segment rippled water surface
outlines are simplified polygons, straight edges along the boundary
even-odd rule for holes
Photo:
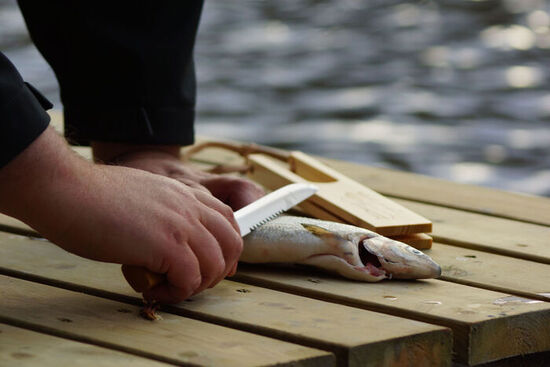
[[[550,4],[541,0],[472,1],[462,0],[428,1],[292,0],[264,1],[238,0],[207,0],[196,48],[199,81],[198,132],[212,136],[252,141],[357,162],[416,172],[458,181],[550,196]],[[0,0],[0,45],[28,80],[38,87],[61,108],[53,75],[30,42],[14,0]]]

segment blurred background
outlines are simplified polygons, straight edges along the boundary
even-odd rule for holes
[[[206,0],[196,48],[196,57],[199,88],[197,130],[199,134],[228,139],[244,140],[366,164],[409,171],[457,181],[550,197],[550,4],[543,0],[449,0],[427,1],[363,0]],[[37,87],[61,109],[55,77],[31,43],[15,0],[0,0],[0,48],[17,66],[25,79]]]

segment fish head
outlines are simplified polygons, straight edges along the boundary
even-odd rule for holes
[[[436,278],[441,275],[441,267],[427,255],[420,251],[406,244],[378,235],[372,235],[370,236],[365,236],[360,240],[359,249],[359,256],[364,264],[371,264],[376,267],[384,270],[390,278],[405,279],[417,279]]]
[[[323,244],[323,251],[315,252],[299,263],[315,266],[333,272],[338,273],[343,276],[352,279],[370,282],[376,282],[381,280],[387,278],[387,273],[380,267],[373,266],[371,263],[363,263],[359,255],[360,233],[349,232],[339,233],[316,225],[303,223],[301,225],[311,234],[318,238],[319,242]]]
[[[351,229],[347,226],[339,231],[332,231],[317,225],[307,224],[302,224],[303,228],[318,238],[323,244],[323,251],[312,254],[301,263],[315,266],[338,273],[348,278],[371,282],[379,281],[386,278],[409,279],[435,278],[441,275],[441,268],[431,258],[420,251],[406,244],[382,236],[376,233],[362,229],[357,230]]]

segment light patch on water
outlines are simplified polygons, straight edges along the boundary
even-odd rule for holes
[[[527,17],[527,23],[532,30],[536,33],[544,33],[548,32],[550,25],[550,17],[548,13],[542,10],[537,10],[530,13]]]
[[[374,103],[377,98],[377,95],[372,88],[348,88],[337,92],[331,97],[335,100],[333,102],[345,108],[355,108],[367,105]]]
[[[450,178],[461,182],[466,183],[476,184],[488,181],[494,176],[494,170],[490,167],[480,163],[470,162],[462,162],[453,165],[450,170]]]
[[[431,124],[415,124],[402,121],[394,121],[384,118],[379,118],[370,120],[358,122],[354,124],[347,129],[349,139],[356,142],[373,142],[382,143],[392,147],[396,147],[395,151],[399,151],[398,147],[405,148],[421,143],[426,144],[447,144],[454,141],[456,134],[454,127]]]
[[[421,58],[424,63],[429,66],[434,67],[449,67],[449,51],[448,47],[440,46],[434,46],[436,47],[431,47],[426,50],[421,54]]]
[[[503,1],[505,9],[512,13],[521,13],[530,11],[540,7],[540,0],[505,0]]]
[[[368,120],[370,121],[361,122],[357,123],[349,129],[350,137],[353,141],[357,142],[361,142],[376,141],[383,142],[388,140],[388,137],[392,136],[394,132],[394,127],[392,121],[382,120]],[[403,141],[400,143],[404,143]]]
[[[491,163],[497,164],[503,162],[507,157],[508,156],[506,148],[502,145],[492,144],[493,145],[489,145],[484,148],[484,155],[486,160]]]
[[[289,42],[293,39],[291,32],[288,26],[281,22],[272,21],[249,25],[235,29],[225,34],[225,39],[224,46],[240,52],[263,51],[275,47],[287,46]]]
[[[265,38],[267,42],[274,43],[279,43],[277,44],[286,43],[290,38],[290,34],[289,27],[283,23],[275,21],[269,21],[265,26]]]
[[[539,34],[537,37],[536,43],[537,47],[544,49],[549,49],[550,47],[550,31],[544,34]]]
[[[370,120],[367,122],[361,122],[356,124],[348,130],[349,132],[349,139],[356,142],[375,142],[398,147],[405,147],[414,145],[418,143],[418,131],[411,126],[408,126],[404,124],[401,125],[387,120]]]
[[[398,26],[403,27],[409,27],[418,24],[423,14],[423,12],[417,6],[410,4],[403,4],[395,7],[392,16],[393,20]]]
[[[528,50],[534,46],[536,38],[534,32],[524,26],[519,25],[505,26],[498,25],[496,26],[492,26],[482,31],[481,36],[482,41],[489,47],[493,48],[506,49]]]
[[[461,69],[472,69],[479,66],[481,62],[481,58],[482,56],[480,51],[476,49],[472,48],[463,48],[456,50],[453,54],[453,61],[456,66]]]
[[[538,103],[538,112],[540,117],[550,117],[550,94],[545,96],[544,96],[539,99],[537,105]]]
[[[524,88],[533,87],[542,83],[542,72],[537,68],[526,66],[514,66],[509,68],[505,72],[505,77],[507,82],[509,86],[516,88]]]
[[[527,149],[531,147],[533,143],[533,137],[532,133],[528,130],[524,129],[514,129],[509,132],[509,143],[513,148],[520,149]]]

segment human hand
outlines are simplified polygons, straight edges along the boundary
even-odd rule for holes
[[[208,173],[195,168],[179,159],[179,146],[145,146],[111,143],[93,142],[92,145],[96,159],[128,167],[136,168],[175,179],[197,189],[206,189],[215,197],[231,207],[235,211],[262,197],[265,193],[259,185],[249,180],[232,176],[226,176]]]
[[[66,250],[91,259],[145,267],[155,273],[165,274],[168,281],[144,293],[145,298],[166,303],[175,303],[216,284],[234,269],[242,248],[242,241],[231,208],[201,189],[192,187],[173,179],[131,168],[90,164],[74,155],[58,135],[49,128],[23,153],[1,170],[0,200],[2,211],[26,222],[47,238]]]

